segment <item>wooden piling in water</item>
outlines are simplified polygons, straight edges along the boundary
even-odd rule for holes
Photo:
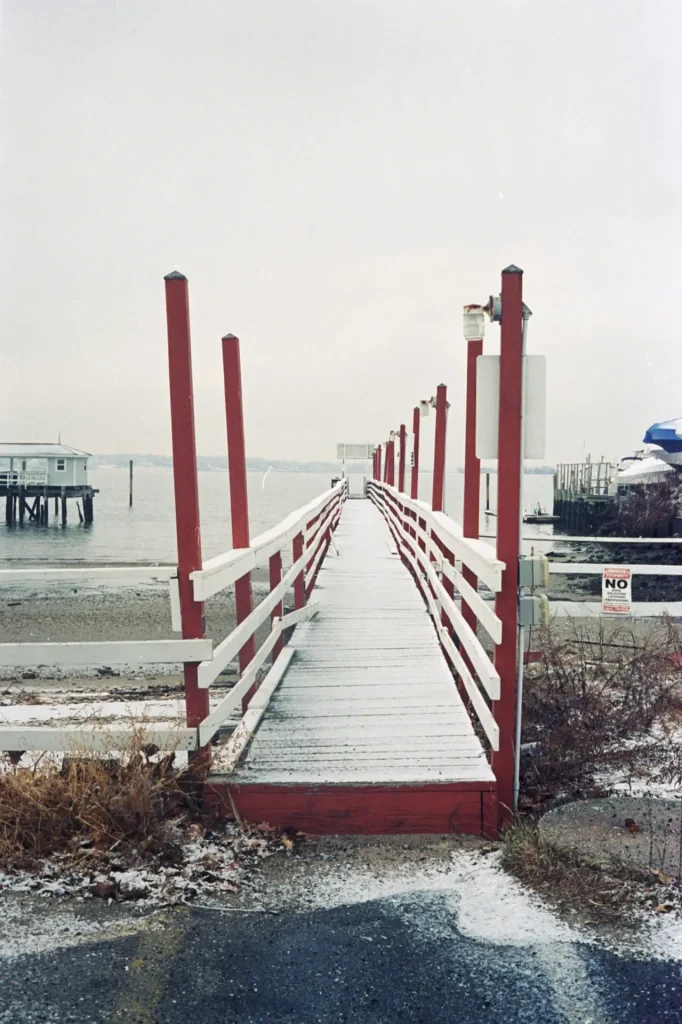
[[[133,462],[132,458],[129,462],[129,507],[132,508],[133,506]]]

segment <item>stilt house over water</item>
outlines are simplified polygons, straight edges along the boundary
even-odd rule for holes
[[[60,443],[0,443],[0,497],[6,497],[6,524],[22,523],[26,520],[47,526],[49,511],[49,499],[53,498],[55,516],[61,510],[62,524],[67,522],[68,498],[82,499],[82,510],[77,502],[79,520],[90,524],[94,517],[93,495],[98,492],[88,484],[88,453]]]

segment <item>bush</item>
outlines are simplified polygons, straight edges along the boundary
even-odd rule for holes
[[[550,798],[580,795],[595,789],[595,776],[617,769],[635,771],[660,753],[663,735],[655,735],[655,727],[665,725],[680,709],[679,670],[671,663],[670,653],[680,651],[680,631],[670,619],[663,619],[647,631],[602,622],[596,629],[572,624],[562,633],[555,625],[540,634],[541,662],[528,666],[524,690],[521,777],[521,789],[526,805],[539,803]]]
[[[173,860],[177,853],[176,845],[168,826],[169,818],[188,806],[188,799],[181,786],[182,774],[174,765],[174,755],[170,754],[157,761],[147,755],[141,743],[116,760],[92,756],[66,758],[61,766],[41,759],[33,768],[16,768],[0,773],[0,869],[29,868],[38,860],[55,853],[72,854],[83,848],[134,847],[141,853]]]

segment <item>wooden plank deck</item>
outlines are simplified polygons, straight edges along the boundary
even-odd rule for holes
[[[230,777],[212,776],[208,783],[212,798],[227,809],[234,803],[241,816],[314,832],[492,831],[495,779],[444,657],[420,593],[396,552],[384,518],[370,501],[347,502],[334,541],[320,571],[314,595],[321,605],[317,618],[297,627],[292,642],[296,653],[246,753]]]

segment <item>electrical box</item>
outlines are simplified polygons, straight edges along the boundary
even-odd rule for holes
[[[519,625],[526,627],[545,627],[549,625],[550,619],[550,607],[548,597],[544,595],[523,596],[519,600]]]
[[[549,584],[549,561],[547,557],[541,554],[537,554],[530,556],[523,556],[519,558],[519,586],[531,588],[534,587],[541,587],[546,588]]]

